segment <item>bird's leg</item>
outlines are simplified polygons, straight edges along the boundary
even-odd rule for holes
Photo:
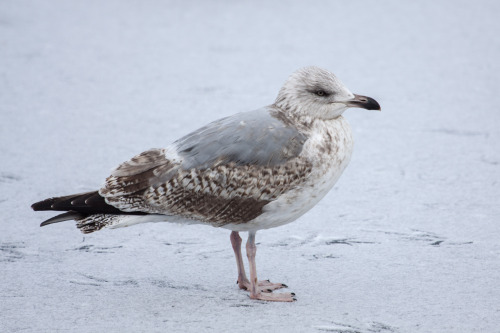
[[[246,247],[246,251],[249,262],[250,276],[250,298],[257,298],[260,294],[260,289],[257,293],[257,284],[258,282],[257,277],[255,257],[256,257],[255,233],[256,232],[249,232]]]
[[[250,298],[255,299],[268,301],[272,301],[291,302],[295,300],[295,294],[291,293],[280,293],[276,294],[266,293],[262,293],[258,283],[255,258],[256,256],[255,231],[249,231],[249,234],[247,242],[246,247],[247,256],[249,261],[250,277]]]
[[[237,282],[240,289],[248,290],[250,282],[246,276],[245,270],[242,257],[241,250],[241,246],[242,240],[238,232],[232,230],[230,237],[231,243],[235,254],[238,271],[238,278]]]
[[[237,283],[240,289],[246,290],[250,291],[251,284],[246,275],[243,261],[241,251],[241,246],[242,240],[238,232],[232,230],[230,237],[231,242],[235,255],[238,271],[238,278]],[[258,286],[261,292],[271,292],[274,290],[287,287],[285,284],[279,283],[273,283],[268,280],[258,281]]]

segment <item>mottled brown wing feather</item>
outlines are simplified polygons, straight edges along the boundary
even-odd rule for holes
[[[137,155],[128,161],[122,163],[112,172],[112,176],[119,177],[130,176],[137,175],[157,167],[168,162],[165,156],[165,149],[160,149],[154,148],[143,152]]]
[[[118,167],[107,180],[105,186],[98,192],[105,198],[107,203],[125,212],[143,212],[168,215],[207,222],[216,225],[223,225],[227,223],[243,223],[251,220],[261,214],[264,206],[282,194],[300,185],[310,172],[311,166],[308,161],[299,157],[304,143],[307,137],[291,124],[287,123],[285,115],[276,115],[277,111],[271,108],[266,108],[252,112],[244,113],[221,119],[187,135],[166,149],[152,149],[138,155]],[[167,156],[173,156],[174,160],[170,160]]]
[[[213,169],[201,170],[194,169],[188,170],[177,169],[176,174],[167,181],[129,195],[107,197],[107,202],[124,211],[145,211],[158,214],[173,215],[204,222],[219,226],[229,223],[245,223],[260,215],[264,206],[275,199],[280,195],[300,185],[302,181],[311,171],[311,166],[308,161],[301,159],[294,159],[282,165],[270,167],[254,166],[239,166],[233,165],[219,166]]]
[[[106,198],[130,195],[139,192],[143,191],[152,185],[161,183],[166,181],[172,177],[180,166],[179,164],[169,160],[165,156],[165,149],[151,149],[136,156],[129,161],[122,163],[106,180],[105,186],[99,190],[99,193]]]

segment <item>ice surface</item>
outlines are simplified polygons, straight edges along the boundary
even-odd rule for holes
[[[498,107],[500,72],[499,1],[396,1],[278,2],[90,1],[5,1],[0,3],[0,332],[352,332],[498,332],[500,320],[500,114]],[[382,113],[353,109],[346,113],[354,130],[356,145],[352,162],[333,191],[318,206],[294,223],[258,233],[257,265],[260,277],[288,284],[299,300],[291,304],[254,302],[236,286],[236,267],[227,230],[198,226],[150,224],[82,236],[71,222],[40,228],[39,223],[52,214],[31,212],[30,204],[46,197],[97,189],[113,167],[145,149],[164,146],[209,121],[237,112],[259,108],[272,102],[286,77],[299,67],[314,64],[334,71],[353,92],[376,98],[384,108]]]

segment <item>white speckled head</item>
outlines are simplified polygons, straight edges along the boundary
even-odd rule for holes
[[[309,117],[313,119],[331,119],[336,118],[342,114],[348,107],[360,107],[368,109],[381,109],[376,101],[370,98],[353,94],[344,85],[334,74],[328,71],[314,66],[310,66],[298,70],[289,77],[281,89],[275,102],[275,105],[287,112]]]

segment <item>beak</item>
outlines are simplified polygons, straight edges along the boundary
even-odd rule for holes
[[[349,107],[354,107],[363,108],[369,110],[376,110],[380,111],[382,109],[381,108],[378,102],[372,98],[365,96],[358,95],[354,94],[354,98],[348,101],[346,101],[346,105]]]

